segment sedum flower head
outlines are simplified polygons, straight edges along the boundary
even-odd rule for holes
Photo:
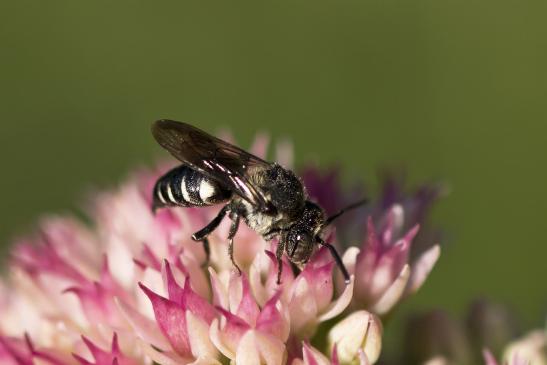
[[[411,262],[410,253],[412,244],[419,230],[419,225],[415,225],[407,231],[401,231],[404,224],[404,211],[401,205],[395,204],[382,216],[377,228],[373,221],[372,216],[368,218],[366,226],[366,236],[360,247],[350,247],[346,252],[343,259],[349,270],[356,278],[355,289],[353,301],[355,307],[361,307],[379,315],[385,315],[398,303],[406,297],[416,292],[423,284],[440,256],[440,245],[433,245]]]
[[[154,215],[151,210],[151,191],[160,171],[141,171],[115,190],[98,194],[91,202],[89,211],[92,225],[88,226],[70,217],[50,217],[40,223],[37,236],[20,239],[14,246],[6,280],[0,280],[0,364],[94,365],[181,364],[237,364],[245,365],[374,363],[380,355],[382,332],[381,320],[374,313],[383,314],[405,296],[415,291],[423,282],[438,256],[437,246],[409,265],[408,252],[417,227],[399,237],[403,208],[397,204],[384,213],[385,220],[378,234],[369,220],[367,237],[361,249],[350,248],[344,256],[354,275],[349,285],[337,285],[334,262],[327,249],[318,249],[300,273],[294,273],[286,258],[281,262],[284,266],[281,285],[276,283],[278,266],[275,256],[275,243],[267,243],[249,228],[242,226],[236,236],[234,257],[243,270],[242,276],[234,271],[227,254],[228,222],[224,222],[210,237],[212,255],[208,267],[204,267],[205,255],[201,245],[191,240],[191,234],[209,222],[216,214],[216,208],[163,209]],[[317,349],[310,344],[322,333],[318,329],[322,322],[327,326],[328,346]],[[260,136],[251,151],[260,155],[266,150],[266,140]],[[291,153],[285,150],[279,153],[281,159],[291,161]],[[314,189],[321,185],[318,176]]]

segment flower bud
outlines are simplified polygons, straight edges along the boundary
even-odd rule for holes
[[[510,344],[506,349],[503,356],[505,363],[510,364],[524,363],[536,365],[547,365],[547,334],[543,331],[537,330],[530,333],[524,337]]]
[[[334,326],[328,334],[329,348],[332,348],[336,345],[339,360],[341,364],[348,363],[357,362],[360,356],[364,355],[370,364],[374,364],[378,359],[381,351],[383,330],[381,322],[376,316],[364,310],[360,310],[351,314]]]

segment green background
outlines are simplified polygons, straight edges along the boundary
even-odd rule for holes
[[[438,180],[448,183],[452,193],[438,205],[433,218],[448,234],[441,260],[423,290],[404,308],[444,307],[458,314],[478,294],[511,303],[529,324],[541,325],[547,310],[546,168],[547,4],[544,0],[495,1],[407,0],[231,2],[225,1],[49,1],[3,0],[0,5],[0,214],[0,237],[3,242],[33,226],[36,219],[47,212],[65,212],[80,206],[87,190],[119,182],[132,169],[164,156],[149,134],[150,122],[165,117],[192,122],[206,130],[229,127],[245,147],[257,130],[269,131],[275,137],[289,136],[295,143],[298,163],[312,158],[323,164],[341,162],[349,174],[374,179],[378,166],[406,166],[412,182]]]

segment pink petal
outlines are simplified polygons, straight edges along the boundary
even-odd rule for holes
[[[281,291],[278,291],[265,305],[262,310],[257,321],[256,329],[262,332],[267,333],[284,341],[288,338],[290,328],[287,320],[283,316],[276,306],[281,295]]]
[[[94,360],[94,364],[84,359],[80,356],[76,354],[72,354],[81,364],[86,365],[136,365],[136,362],[124,356],[120,351],[116,334],[114,334],[112,341],[111,347],[110,351],[103,350],[97,346],[91,341],[84,336],[81,337],[83,341],[89,350]]]
[[[82,283],[87,280],[82,274],[59,255],[53,243],[49,241],[47,237],[44,237],[44,240],[40,246],[25,243],[17,245],[15,249],[15,261],[25,270],[32,275],[36,275],[40,273],[45,272],[73,281],[75,283]]]
[[[265,250],[266,255],[271,262],[268,278],[267,285],[267,289],[273,289],[277,290],[279,286],[277,283],[278,265],[277,259],[274,253],[268,250]],[[283,257],[282,264],[283,267],[281,277],[281,284],[285,287],[289,287],[294,280],[294,275],[292,269],[290,265],[285,257]]]
[[[231,338],[239,340],[242,335],[247,331],[251,329],[251,326],[243,319],[222,308],[218,307],[217,306],[217,310],[226,318],[226,324],[223,329],[223,332]]]
[[[369,250],[377,254],[380,253],[381,249],[380,242],[377,237],[376,230],[371,216],[369,216],[367,220],[367,236],[364,248],[368,251]]]
[[[332,299],[333,293],[333,288],[332,273],[334,262],[331,261],[319,267],[312,267],[309,262],[302,273],[310,285],[311,292],[310,294],[315,298],[318,311],[323,311],[328,306]]]
[[[103,365],[111,365],[114,355],[106,352],[101,349],[97,346],[94,343],[84,336],[82,336],[82,339],[85,344],[91,353],[92,356],[96,364]]]
[[[341,365],[339,364],[338,355],[337,346],[335,343],[332,350],[331,361],[332,365]]]
[[[161,263],[160,261],[155,254],[147,244],[143,244],[143,248],[142,252],[143,260],[148,266],[158,271],[161,271]]]
[[[253,327],[256,323],[256,321],[260,312],[256,301],[252,295],[250,290],[250,286],[247,277],[243,272],[241,276],[235,273],[232,273],[229,288],[230,308],[238,307],[235,312],[239,317],[244,319],[247,323]]]
[[[267,151],[269,143],[269,139],[270,139],[268,135],[264,133],[257,133],[257,134],[253,143],[249,151],[255,155],[264,159],[266,158]]]
[[[7,358],[15,364],[20,365],[33,365],[32,354],[30,347],[22,341],[11,338],[0,336],[0,359]]]
[[[170,348],[170,344],[166,341],[159,328],[157,323],[149,319],[122,301],[116,300],[118,308],[124,317],[129,323],[138,336],[148,343],[149,343],[159,349],[166,350]]]
[[[164,282],[166,283],[168,296],[170,300],[182,305],[183,303],[184,292],[182,287],[178,284],[174,276],[169,263],[167,260],[164,260],[164,264],[162,270],[161,270],[164,277]]]
[[[71,287],[66,289],[63,293],[72,293],[76,295],[80,301],[83,310],[87,318],[90,323],[107,323],[114,326],[121,325],[113,300],[113,295],[106,290],[100,283],[95,282],[93,283],[88,283],[83,287]]]
[[[303,360],[306,365],[331,365],[331,362],[323,354],[313,347],[306,342],[304,342],[302,351],[303,353]]]
[[[498,364],[495,358],[491,352],[487,349],[483,349],[482,353],[486,365],[498,365]]]
[[[416,236],[419,230],[419,225],[415,225],[414,227],[407,232],[403,238],[396,242],[385,256],[392,255],[390,258],[392,261],[392,275],[397,275],[400,271],[404,265],[408,263],[409,253],[414,237]],[[395,248],[399,248],[392,253],[390,252]]]
[[[174,350],[182,356],[187,356],[191,354],[191,352],[186,325],[186,317],[184,311],[180,305],[174,302],[164,298],[156,294],[143,285],[139,283],[140,287],[150,300],[153,307],[156,320],[163,333],[168,339]]]
[[[213,306],[207,302],[207,301],[192,290],[190,284],[190,280],[186,279],[185,284],[183,290],[183,306],[193,313],[195,315],[206,322],[207,324],[211,324],[212,321],[216,315],[216,312]]]

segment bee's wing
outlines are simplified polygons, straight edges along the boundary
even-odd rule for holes
[[[267,211],[270,206],[261,189],[250,182],[248,178],[249,168],[258,167],[269,167],[271,164],[229,143],[215,137],[197,128],[185,123],[168,120],[159,120],[152,125],[152,132],[157,142],[177,159],[217,181],[224,186],[252,204],[261,211]]]

